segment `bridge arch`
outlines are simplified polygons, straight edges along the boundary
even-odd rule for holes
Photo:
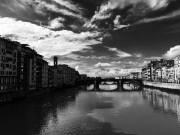
[[[141,89],[143,85],[143,84],[142,80],[138,79],[122,79],[121,82],[121,89],[124,91],[126,91],[126,88],[124,88],[129,86],[129,88],[131,88],[135,90],[136,91],[142,90]],[[124,86],[124,85],[126,82],[130,82],[128,86]],[[130,86],[130,84],[133,84],[133,86]]]
[[[142,80],[138,79],[121,79],[121,85],[122,85],[126,82],[130,82],[138,84],[141,86],[143,85],[143,84]]]

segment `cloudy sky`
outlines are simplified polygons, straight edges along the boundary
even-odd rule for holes
[[[52,64],[53,56],[58,56],[59,60],[59,64],[67,64],[82,73],[86,73],[90,76],[111,76],[125,74],[134,71],[138,71],[143,67],[151,60],[163,58],[170,59],[180,54],[180,0],[0,0],[0,35],[13,40],[28,44],[38,52],[43,55],[45,60]]]

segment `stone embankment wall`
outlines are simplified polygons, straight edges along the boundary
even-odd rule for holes
[[[151,82],[143,81],[143,84],[146,86],[150,86],[159,88],[168,89],[179,90],[180,92],[180,84],[172,83],[167,83],[155,82]]]

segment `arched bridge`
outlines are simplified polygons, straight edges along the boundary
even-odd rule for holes
[[[139,84],[137,85],[143,86],[143,82],[142,79],[120,79],[121,83],[122,86],[124,83],[130,83],[128,82],[132,83]]]
[[[113,82],[113,84],[117,84],[117,89],[115,90],[119,90],[120,86],[122,90],[123,88],[124,90],[123,85],[126,84],[131,84],[129,83],[133,84],[132,83],[141,86],[139,87],[143,86],[143,83],[141,79],[98,79],[94,80],[94,89],[99,90],[100,90],[99,85],[102,84],[109,84],[106,82]]]

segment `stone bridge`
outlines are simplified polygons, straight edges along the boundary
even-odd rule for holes
[[[139,87],[143,86],[143,81],[140,79],[98,79],[91,81],[91,84],[94,84],[94,90],[98,91],[101,90],[99,87],[100,84],[111,85],[106,82],[114,82],[111,84],[117,84],[117,88],[113,90],[110,91],[119,91],[119,89],[124,90],[126,89],[123,88],[123,84],[131,84],[129,83],[133,84],[132,83],[141,86]]]

